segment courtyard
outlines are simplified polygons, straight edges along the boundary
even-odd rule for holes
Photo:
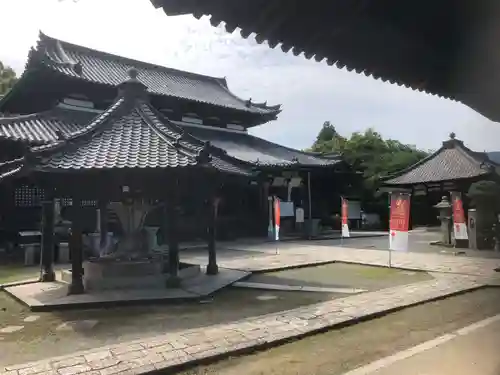
[[[47,356],[58,356],[72,352],[155,336],[158,332],[173,333],[196,328],[234,322],[247,318],[276,313],[365,292],[432,279],[426,272],[413,272],[369,266],[335,263],[323,265],[254,274],[238,287],[229,287],[204,298],[193,301],[141,306],[114,307],[87,309],[74,309],[70,311],[34,312],[4,292],[0,292],[0,337],[2,348],[0,355],[0,364],[4,365],[41,359]],[[25,276],[35,277],[36,273],[16,268],[9,272],[8,281],[16,281]]]
[[[438,249],[431,252],[392,253],[393,268],[387,268],[387,251],[355,248],[357,240],[361,244],[369,239],[351,239],[348,246],[330,246],[313,243],[293,242],[280,244],[278,255],[271,244],[245,245],[245,251],[234,244],[223,247],[219,254],[219,264],[230,269],[251,271],[252,275],[241,282],[209,296],[188,302],[166,304],[43,312],[33,312],[9,296],[4,291],[0,292],[0,337],[1,343],[0,364],[4,366],[41,360],[47,367],[53,357],[72,357],[74,352],[92,353],[110,347],[113,356],[122,356],[133,362],[139,352],[151,361],[148,350],[158,353],[166,344],[183,347],[174,352],[175,361],[163,352],[162,366],[189,358],[194,359],[220,351],[231,351],[231,345],[240,348],[283,339],[362,317],[467,290],[473,290],[485,284],[499,263],[494,259],[440,254]],[[11,268],[2,268],[3,282],[35,277],[38,269]],[[181,251],[182,261],[204,263],[206,256],[201,248]],[[77,355],[79,359],[70,363],[80,363],[85,356]],[[226,343],[218,349],[217,339]],[[210,368],[209,373],[219,373]]]

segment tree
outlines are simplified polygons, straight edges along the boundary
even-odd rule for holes
[[[345,160],[357,171],[362,172],[368,189],[372,189],[376,188],[380,178],[387,175],[403,169],[417,162],[428,155],[426,152],[417,149],[412,145],[408,145],[392,139],[384,140],[382,136],[372,128],[367,129],[364,133],[356,132],[351,134],[350,138],[346,138],[338,134],[334,126],[328,120],[324,124],[311,148],[311,151],[324,153],[337,153],[342,154]]]
[[[364,183],[360,192],[360,197],[366,210],[379,213],[386,223],[387,209],[387,198],[376,193],[380,183],[380,178],[406,168],[412,165],[428,155],[426,151],[418,150],[414,145],[408,145],[392,139],[385,139],[371,127],[364,132],[353,132],[350,137],[346,138],[338,134],[334,126],[328,120],[323,126],[310,150],[311,151],[325,153],[340,153],[353,170],[363,174]]]
[[[16,73],[15,73],[13,69],[5,65],[0,61],[0,96],[5,95],[14,85],[17,81]]]
[[[319,132],[313,145],[310,151],[324,153],[337,152],[343,147],[345,142],[345,138],[339,135],[334,126],[329,121],[325,121],[320,132]]]

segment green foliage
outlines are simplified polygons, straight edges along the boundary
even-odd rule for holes
[[[481,181],[471,184],[468,193],[469,198],[471,198],[472,202],[476,207],[479,206],[482,208],[487,208],[493,211],[500,210],[500,185],[493,181]]]
[[[338,150],[343,149],[346,139],[338,134],[334,126],[328,121],[326,121],[317,136],[316,140],[311,148],[311,151],[323,153],[338,152]]]
[[[334,152],[342,154],[346,161],[357,171],[362,172],[365,179],[366,188],[373,192],[378,186],[379,179],[390,174],[408,167],[417,162],[428,155],[426,152],[416,149],[416,146],[404,144],[396,140],[389,139],[385,140],[379,133],[370,128],[363,133],[357,132],[353,133],[350,138],[346,138],[338,134],[334,126],[327,120],[323,126],[311,148],[311,151],[324,153],[330,153]]]
[[[16,73],[15,73],[13,69],[7,66],[5,66],[0,60],[0,95],[3,95],[7,93],[14,85],[17,81]]]

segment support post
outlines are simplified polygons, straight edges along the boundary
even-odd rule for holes
[[[71,233],[69,242],[69,246],[71,258],[71,263],[72,267],[71,272],[71,282],[68,288],[68,295],[79,294],[84,294],[83,275],[83,247],[81,215],[81,200],[73,197],[72,208],[72,218]]]
[[[308,180],[307,184],[308,192],[308,217],[309,221],[308,236],[307,234],[308,239],[311,239],[312,237],[313,224],[312,219],[312,205],[311,186],[311,174],[309,170],[307,176]]]
[[[51,198],[42,202],[42,220],[41,227],[42,231],[41,252],[41,257],[42,269],[40,281],[45,282],[51,282],[55,281],[55,274],[53,266],[54,260],[55,234],[55,202],[52,196]]]
[[[99,221],[98,219],[99,224],[100,242],[100,247],[101,249],[107,245],[108,237],[108,205],[106,200],[100,200],[98,203],[99,217]]]
[[[206,271],[207,275],[216,275],[219,271],[217,263],[216,250],[216,229],[217,223],[218,209],[220,198],[218,197],[214,197],[209,200],[209,209],[208,232],[208,263]]]
[[[177,226],[178,218],[178,182],[175,178],[171,183],[171,187],[170,191],[171,193],[166,202],[167,224],[168,236],[167,234],[168,248],[168,267],[169,275],[167,279],[167,287],[178,287],[180,284],[180,279],[178,274],[180,261],[179,256],[179,243]]]

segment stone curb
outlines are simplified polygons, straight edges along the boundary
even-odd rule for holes
[[[0,284],[0,291],[5,289],[5,288],[18,286],[31,284],[39,282],[39,279],[29,279],[27,280],[23,280],[19,281]]]

